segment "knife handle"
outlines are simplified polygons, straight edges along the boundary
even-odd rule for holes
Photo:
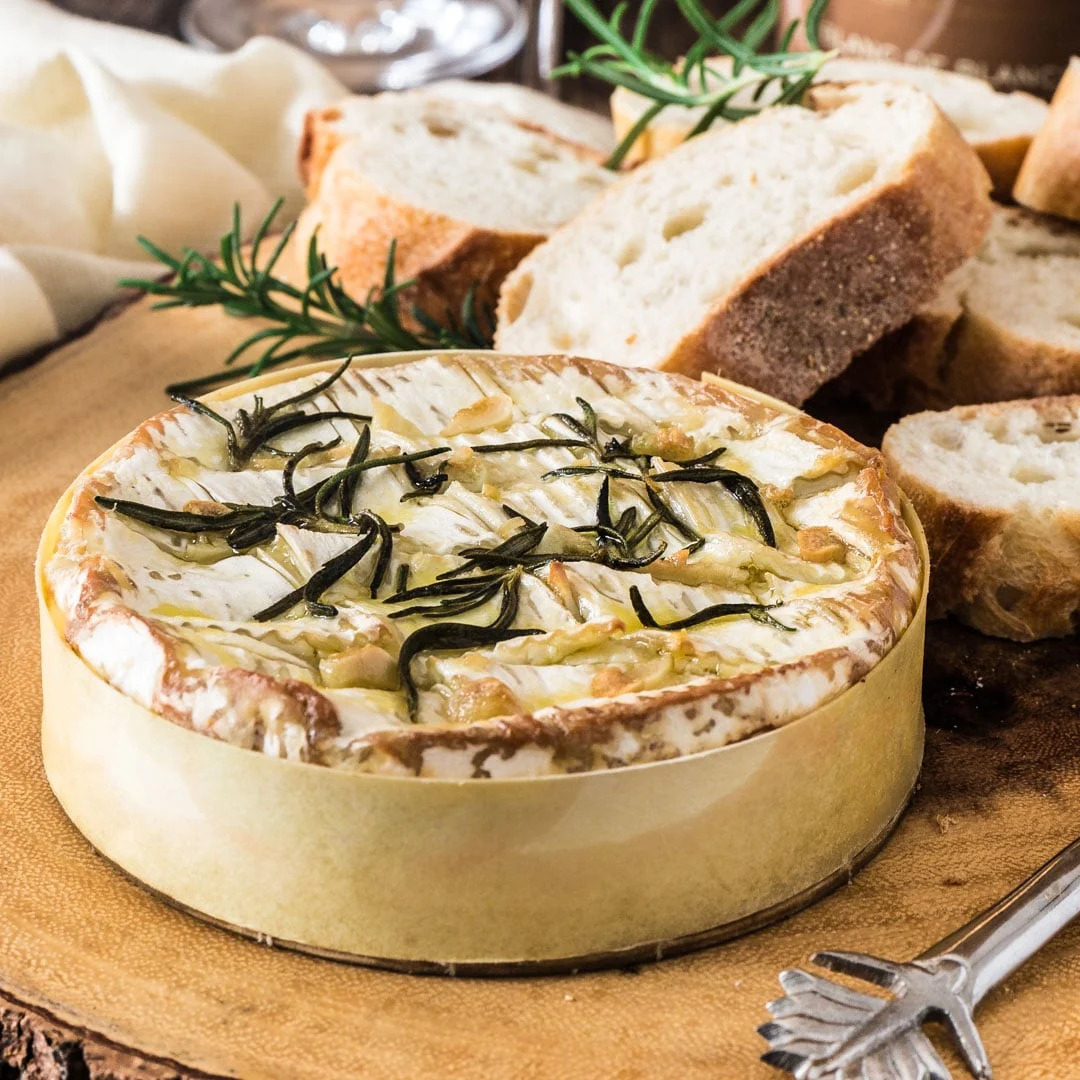
[[[1080,842],[1079,838],[1061,851],[1003,899],[919,956],[918,960],[952,956],[964,961],[970,969],[968,992],[973,1007],[994,987],[1020,966],[1080,913]]]

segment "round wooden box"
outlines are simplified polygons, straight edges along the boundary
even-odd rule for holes
[[[659,763],[607,771],[511,780],[438,780],[356,774],[271,758],[187,730],[143,708],[102,681],[66,643],[42,576],[71,492],[56,504],[37,556],[44,694],[42,744],[47,778],[68,816],[98,850],[133,877],[179,906],[247,934],[323,955],[407,970],[494,974],[604,966],[659,956],[716,942],[784,915],[840,883],[881,844],[906,804],[922,762],[923,732],[920,692],[925,617],[926,573],[917,615],[898,643],[862,681],[800,720],[720,749]],[[299,372],[294,370],[226,388],[211,397],[220,401]],[[928,564],[920,525],[908,506],[904,513]],[[407,353],[367,361],[386,365],[417,359]]]

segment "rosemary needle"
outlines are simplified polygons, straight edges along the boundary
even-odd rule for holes
[[[317,235],[313,236],[307,248],[306,284],[297,286],[274,273],[296,226],[289,223],[268,256],[264,258],[264,244],[281,211],[280,199],[256,228],[250,250],[246,250],[239,206],[234,207],[232,228],[221,238],[219,262],[189,248],[174,256],[143,236],[138,241],[145,251],[172,273],[168,279],[126,278],[118,283],[158,298],[155,309],[178,307],[217,307],[234,318],[259,318],[264,324],[245,337],[225,359],[223,371],[169,386],[170,394],[188,397],[243,375],[253,376],[290,361],[441,348],[491,349],[494,330],[494,313],[478,306],[475,286],[469,290],[458,313],[448,312],[442,322],[415,308],[403,309],[401,292],[415,284],[415,279],[398,281],[395,275],[396,243],[390,242],[382,287],[361,301],[346,292],[335,269],[319,251]],[[249,353],[256,359],[238,370],[234,364]],[[410,316],[415,329],[405,325]]]
[[[488,646],[518,637],[536,635],[543,632],[538,629],[515,629],[479,626],[455,623],[440,623],[419,628],[406,638],[399,653],[398,666],[400,679],[405,691],[410,717],[415,720],[418,701],[418,692],[411,675],[411,664],[418,654],[425,651],[457,651]]]
[[[790,22],[781,34],[778,52],[762,53],[758,49],[779,29],[780,7],[778,0],[740,0],[719,19],[710,14],[701,0],[676,0],[680,11],[696,38],[681,62],[674,64],[649,50],[646,41],[659,0],[643,0],[629,37],[621,29],[630,4],[618,3],[611,17],[606,19],[591,0],[566,0],[566,4],[597,41],[582,53],[569,53],[567,62],[552,73],[554,77],[589,75],[616,87],[625,87],[650,103],[610,157],[608,167],[617,169],[650,123],[667,108],[701,109],[701,117],[689,134],[693,138],[719,120],[735,122],[774,104],[799,104],[815,76],[832,54],[821,50],[818,27],[829,0],[812,0],[803,25],[811,51],[789,49],[799,21]],[[710,66],[709,61],[715,54],[730,58],[730,67]],[[749,24],[741,39],[735,36],[735,28],[749,19]]]
[[[786,630],[792,630],[768,616],[767,612],[781,604],[767,605],[745,602],[723,603],[709,606],[687,617],[666,623],[658,622],[647,607],[637,586],[632,586],[629,591],[631,604],[642,625],[648,628],[673,631],[685,629],[721,618],[737,615],[747,615]]]

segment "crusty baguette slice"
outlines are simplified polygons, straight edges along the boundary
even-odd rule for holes
[[[991,176],[996,192],[1009,193],[1031,142],[1047,115],[1047,104],[1039,98],[1023,92],[1000,93],[983,79],[950,71],[884,60],[871,60],[840,57],[825,63],[817,81],[856,82],[890,81],[914,85],[931,96],[978,153]],[[668,109],[660,113],[635,144],[628,161],[635,162],[664,154],[683,141],[701,116],[701,110]],[[620,86],[613,93],[610,104],[617,139],[622,139],[652,102]],[[720,69],[731,64],[726,57],[709,61],[710,66]]]
[[[840,377],[840,386],[883,411],[904,412],[1043,395],[1080,393],[1080,226],[1015,208],[996,207],[989,232],[979,253],[948,277],[937,296],[904,327],[880,341]]]
[[[1033,209],[1080,221],[1080,57],[1073,56],[1055,93],[1045,122],[1033,141],[1015,185],[1014,194],[1017,201]]]
[[[1069,634],[1080,628],[1080,395],[952,408],[944,412],[925,412],[906,417],[888,431],[882,446],[892,475],[912,500],[926,531],[931,557],[930,614],[936,617],[950,612],[985,633],[1022,641]]]
[[[455,312],[474,285],[480,305],[493,305],[502,278],[533,247],[600,193],[612,179],[596,151],[521,122],[505,109],[459,89],[455,91],[386,93],[367,98],[358,96],[309,115],[299,161],[310,201],[298,224],[292,246],[292,273],[302,280],[308,243],[317,229],[319,248],[339,271],[342,284],[358,299],[382,285],[390,243],[395,240],[397,279],[417,278],[417,284],[404,299],[441,318],[449,310]],[[543,115],[552,128],[565,113],[551,109]]]
[[[907,86],[868,85],[816,88],[811,109],[785,106],[705,134],[628,174],[533,253],[507,278],[499,299],[497,345],[508,352],[567,352],[694,375],[711,370],[799,404],[887,331],[900,325],[933,296],[946,275],[977,249],[989,219],[988,178],[974,153],[926,95]]]

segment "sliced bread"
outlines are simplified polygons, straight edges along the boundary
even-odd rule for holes
[[[839,385],[880,410],[900,412],[1052,394],[1080,394],[1080,226],[1015,208],[997,207],[981,251],[947,278],[937,296],[904,327],[880,341],[841,376]]]
[[[1080,57],[1073,56],[1055,93],[1045,122],[1035,137],[1016,182],[1013,193],[1017,201],[1030,208],[1080,221]]]
[[[499,300],[497,346],[507,352],[564,352],[694,375],[713,371],[799,404],[888,330],[898,327],[934,295],[946,275],[977,249],[989,220],[988,179],[977,157],[927,96],[910,87],[885,84],[816,88],[809,108],[785,107],[706,133],[623,177],[583,213],[531,253],[506,280]]]
[[[897,82],[913,85],[930,95],[982,158],[998,192],[1010,192],[1029,145],[1047,115],[1047,103],[1025,92],[999,93],[985,80],[951,71],[890,61],[840,57],[827,62],[822,69],[818,81],[847,82]],[[700,118],[702,110],[670,108],[661,112],[637,141],[628,160],[633,162],[659,156],[681,143]],[[611,97],[611,109],[617,138],[623,138],[652,102],[620,86]],[[710,59],[709,66],[720,72],[730,69],[730,58]]]
[[[298,222],[291,253],[293,273],[302,279],[308,243],[317,229],[319,248],[339,271],[342,284],[359,299],[382,284],[391,242],[396,241],[397,279],[418,279],[405,299],[439,318],[457,309],[474,285],[480,305],[493,305],[502,278],[539,242],[604,190],[613,175],[601,166],[599,152],[523,122],[503,108],[459,87],[455,90],[390,93],[345,99],[340,105],[309,114],[299,162],[310,202]],[[551,128],[574,109],[544,114]]]
[[[937,617],[950,612],[985,633],[1021,641],[1070,634],[1080,628],[1080,395],[954,408],[944,412],[925,412],[906,417],[887,431],[882,447],[892,475],[912,500],[926,531],[931,557],[930,614]]]

